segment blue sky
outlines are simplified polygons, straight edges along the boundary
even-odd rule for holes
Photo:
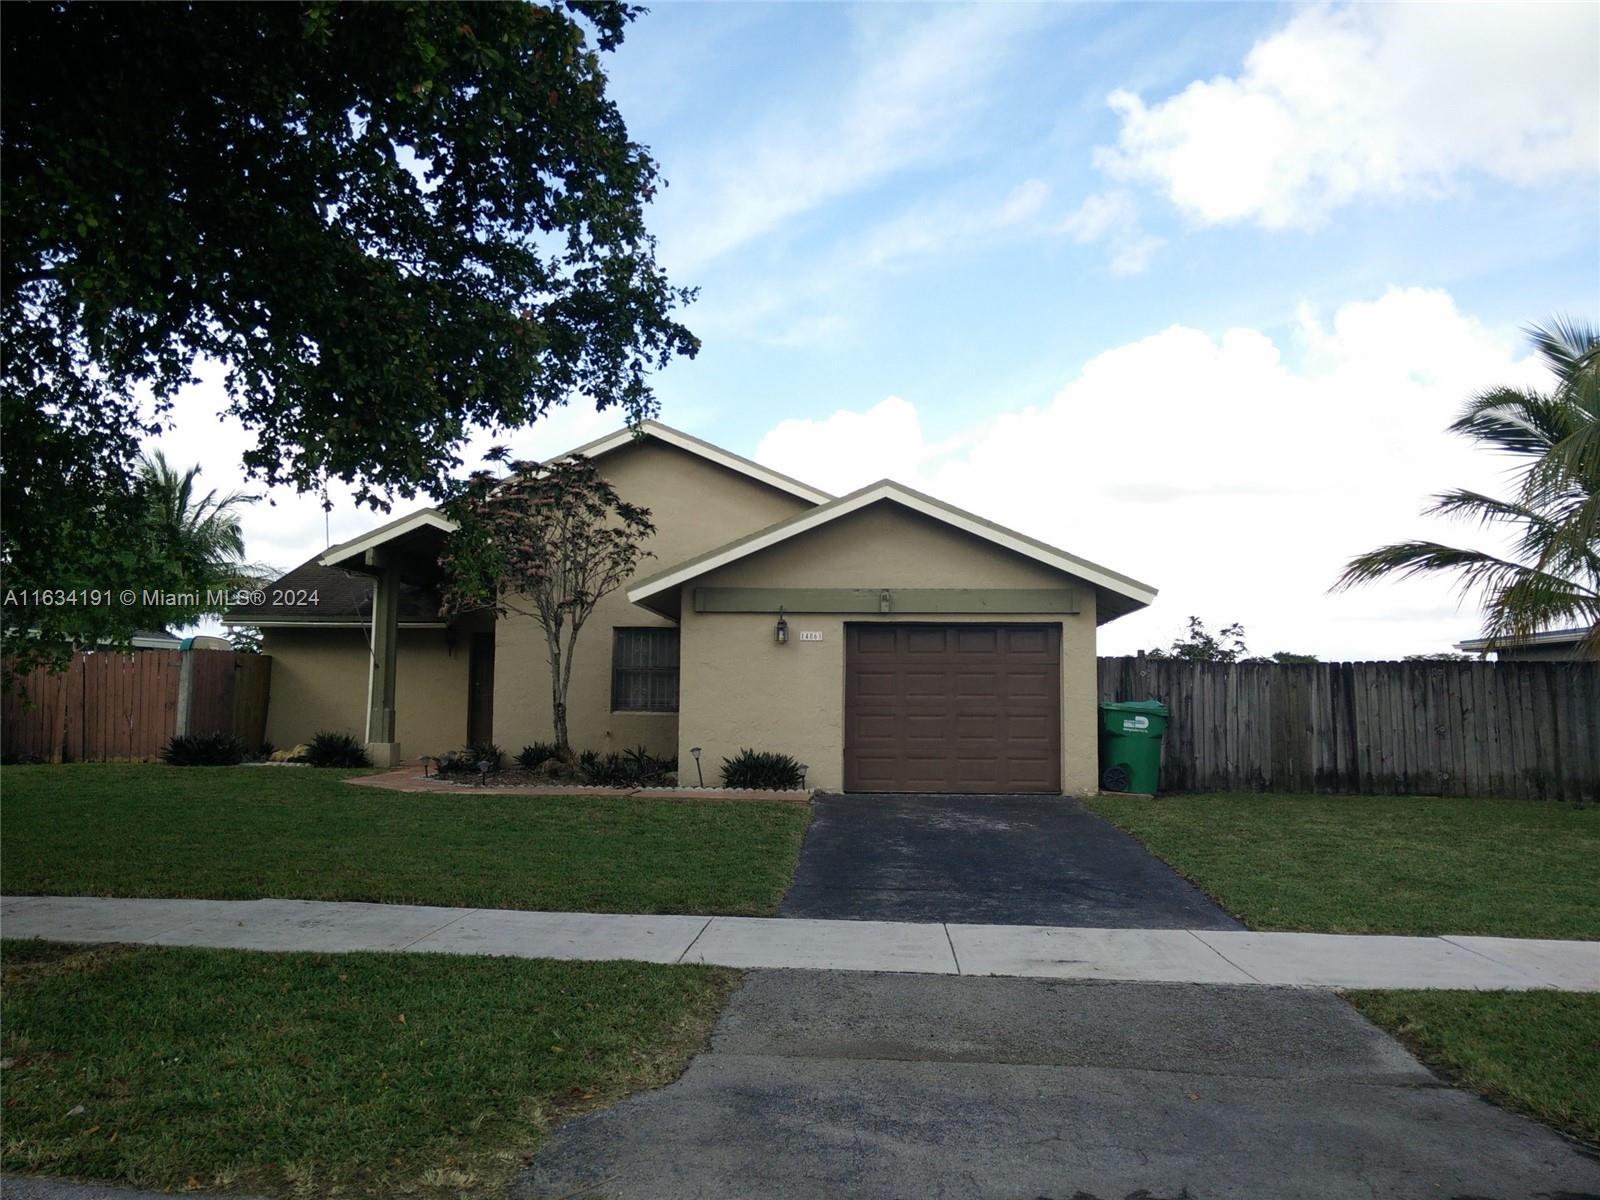
[[[650,219],[673,280],[701,290],[686,318],[705,346],[657,377],[663,420],[836,491],[890,475],[1160,587],[1151,611],[1104,627],[1101,646],[1112,653],[1169,641],[1192,611],[1214,624],[1244,621],[1254,650],[1293,649],[1352,659],[1436,650],[1476,631],[1475,614],[1435,583],[1381,585],[1349,597],[1324,594],[1345,558],[1380,542],[1413,536],[1480,537],[1416,517],[1429,492],[1455,485],[1499,486],[1501,465],[1452,442],[1442,430],[1473,387],[1540,380],[1517,330],[1558,311],[1600,320],[1600,8],[1592,6],[662,4],[638,21],[609,63],[613,92],[635,138],[651,147],[670,183]],[[246,519],[253,555],[286,568],[321,547],[321,513],[289,498]],[[574,409],[512,440],[523,453],[553,453],[613,426],[611,418]],[[230,484],[237,467],[212,437],[202,458],[210,484]],[[335,540],[371,522],[343,509],[330,522]],[[188,438],[163,439],[181,458]]]

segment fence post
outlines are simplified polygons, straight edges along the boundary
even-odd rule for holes
[[[179,651],[180,666],[176,708],[175,736],[186,734],[189,728],[191,703],[193,687],[194,652],[191,648]]]

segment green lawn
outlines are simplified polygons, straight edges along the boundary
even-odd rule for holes
[[[387,954],[275,954],[171,948],[87,947],[11,941],[3,944],[4,1157],[8,1170],[106,1180],[162,1189],[204,1188],[365,1197],[488,1195],[528,1159],[553,1121],[674,1078],[705,1039],[736,974],[704,967]]]
[[[807,807],[781,803],[491,795],[403,793],[342,784],[342,772],[283,768],[172,768],[159,765],[76,764],[0,769],[0,872],[7,894],[326,899],[567,911],[759,915],[772,913],[790,881],[808,817]]]
[[[1459,1083],[1529,1115],[1600,1145],[1600,995],[1550,992],[1369,991],[1349,993],[1349,999],[1370,1018],[1399,1036],[1419,1057]]]
[[[1120,825],[1254,929],[1357,933],[1462,934],[1581,939],[1600,939],[1600,809],[1547,802],[1490,799],[1252,794],[1206,794],[1143,798],[1105,795],[1087,800],[1090,807]]]

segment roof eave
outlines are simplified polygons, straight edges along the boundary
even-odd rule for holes
[[[316,560],[319,566],[360,571],[366,566],[365,559],[368,552],[420,530],[431,528],[447,534],[457,531],[457,523],[434,508],[424,508],[390,522],[359,537],[329,548]]]
[[[558,455],[549,461],[572,457],[596,458],[637,442],[641,437],[648,436],[816,505],[824,504],[835,498],[828,493],[708,442],[652,420],[646,420],[635,426],[628,426]]]
[[[1158,594],[1156,589],[947,504],[886,479],[640,580],[626,591],[630,602],[661,611],[649,601],[662,593],[675,591],[691,580],[881,501],[891,501],[1115,594],[1135,605],[1129,612],[1149,605]]]

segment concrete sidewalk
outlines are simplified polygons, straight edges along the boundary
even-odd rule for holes
[[[237,901],[63,897],[0,897],[0,933],[7,937],[284,951],[410,951],[566,959],[701,963],[738,967],[1339,988],[1546,989],[1600,992],[1600,942],[1490,938],[1361,936],[1210,930],[1162,930],[655,915],[579,914],[290,900]]]

